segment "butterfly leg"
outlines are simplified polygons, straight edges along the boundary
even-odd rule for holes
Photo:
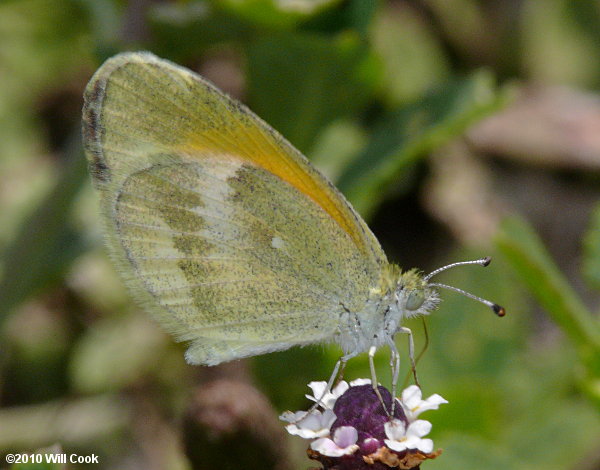
[[[296,421],[296,423],[301,421],[308,416],[320,405],[324,407],[323,400],[327,393],[331,392],[334,382],[339,373],[342,373],[344,369],[347,362],[359,353],[355,352],[343,356],[337,361],[332,373],[323,392],[323,394],[319,397],[315,397],[317,400],[309,409],[303,417]]]
[[[409,357],[411,365],[411,368],[416,385],[420,388],[420,386],[417,375],[415,358],[414,353],[414,343],[412,331],[408,328],[404,327],[399,327],[397,332],[403,333],[408,335],[409,351]]]
[[[390,358],[390,368],[392,372],[392,388],[391,392],[392,396],[392,406],[391,415],[393,416],[395,409],[396,401],[397,385],[399,376],[400,364],[400,356],[394,341],[390,338],[389,345],[391,351]]]
[[[337,379],[335,382],[335,386],[337,386],[343,379],[345,368],[347,361],[342,361],[337,375]]]
[[[343,371],[348,360],[356,355],[347,355],[341,357],[337,362],[328,381],[325,389],[322,396],[318,398],[318,401],[313,406],[317,405],[322,404],[321,400],[322,400],[324,396],[332,390],[333,384],[340,371],[344,372]]]
[[[371,381],[373,389],[379,400],[382,405],[384,411],[390,416],[391,416],[389,411],[386,406],[380,392],[378,388],[378,382],[374,362],[374,357],[377,349],[375,346],[371,346],[368,353],[370,370],[371,374]]]

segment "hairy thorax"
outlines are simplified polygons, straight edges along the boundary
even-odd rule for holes
[[[368,350],[371,346],[379,347],[392,342],[395,334],[405,318],[427,314],[434,309],[438,301],[437,292],[428,286],[422,275],[416,269],[402,272],[397,265],[389,264],[383,268],[379,284],[371,289],[361,310],[357,311],[346,310],[342,315],[337,341],[346,355],[353,355]]]

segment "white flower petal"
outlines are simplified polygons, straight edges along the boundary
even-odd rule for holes
[[[293,423],[299,427],[307,430],[316,431],[322,428],[321,421],[321,415],[314,412],[313,413],[303,416],[299,422]]]
[[[333,411],[333,410],[328,409],[323,411],[321,421],[322,426],[328,428],[326,429],[330,429],[332,425],[335,421],[337,418]]]
[[[347,382],[342,380],[333,388],[332,393],[336,398],[336,399],[348,390],[349,386]]]
[[[412,385],[403,390],[402,395],[402,403],[409,409],[415,408],[421,403],[422,399],[422,393],[420,389],[417,385]]]
[[[389,449],[394,451],[401,452],[407,449],[406,444],[404,441],[399,441],[395,440],[385,439],[384,441],[386,445]]]
[[[411,436],[413,437],[408,437],[404,443],[407,449],[411,449],[412,450],[416,449],[421,451],[425,453],[430,453],[433,449],[433,441],[430,439],[421,439],[415,436]]]
[[[353,454],[359,447],[356,443],[358,436],[357,430],[350,426],[344,426],[337,429],[334,434],[334,440],[326,438],[317,439],[310,444],[311,449],[316,451],[325,456],[336,457]]]
[[[324,395],[326,390],[327,382],[323,381],[313,381],[308,384],[308,387],[312,389],[313,395],[314,396],[306,395],[307,399],[308,398],[314,401],[316,401],[315,397],[320,397]]]
[[[314,431],[307,429],[301,428],[293,424],[291,424],[286,426],[286,430],[292,435],[295,435],[305,439],[313,439],[321,437],[329,436],[329,430],[323,430],[319,432],[318,431]]]
[[[412,412],[414,418],[420,414],[425,411],[432,410],[437,410],[440,404],[449,403],[444,398],[437,394],[435,394],[424,400],[418,405],[417,409]]]
[[[296,416],[306,412],[301,411],[297,412],[286,411],[280,415],[279,418],[280,420],[288,422],[294,422],[298,420]]]
[[[431,423],[424,420],[418,420],[410,424],[406,430],[403,422],[399,420],[393,420],[383,425],[388,438],[384,441],[387,447],[392,450],[397,452],[401,452],[407,449],[417,449],[425,453],[430,453],[433,449],[433,441],[430,439],[421,439],[421,437],[429,433],[431,429]]]
[[[310,448],[315,451],[323,455],[332,456],[336,456],[343,455],[343,453],[338,455],[330,455],[335,452],[339,452],[338,446],[329,438],[321,438],[317,439],[310,443]]]
[[[444,398],[437,394],[431,396],[425,400],[422,400],[422,393],[419,387],[413,385],[406,388],[402,393],[402,398],[401,403],[404,411],[409,422],[414,421],[422,412],[435,409],[438,409],[440,404],[448,403]]]
[[[325,410],[322,414],[319,410],[315,410],[308,414],[307,412],[301,411],[295,413],[287,412],[283,414],[280,418],[291,423],[286,426],[286,430],[291,434],[307,439],[311,439],[328,436],[330,432],[330,428],[336,418],[332,410]]]
[[[307,385],[313,390],[313,395],[304,395],[310,400],[316,402],[325,409],[332,409],[336,401],[349,387],[348,383],[344,381],[340,381],[333,389],[332,391],[327,391],[327,382],[323,381],[318,382],[311,382]]]
[[[430,453],[433,451],[434,445],[433,441],[430,439],[420,439],[420,445],[416,448],[419,450],[424,453]]]
[[[369,385],[372,383],[371,379],[363,378],[359,379],[355,379],[348,384],[352,387],[356,386]]]
[[[398,441],[406,436],[406,429],[403,421],[398,419],[394,419],[389,421],[384,424],[384,428],[386,435],[390,440],[394,440]]]
[[[432,424],[425,420],[416,420],[409,425],[406,431],[406,436],[411,436],[422,437],[426,435],[430,432],[432,428]]]
[[[433,394],[428,398],[424,401],[430,405],[434,405],[438,406],[442,404],[447,404],[448,402],[447,400],[442,397],[438,394]]]
[[[350,426],[341,426],[335,430],[333,441],[341,448],[346,448],[353,445],[357,443],[358,437],[358,432],[354,427]]]

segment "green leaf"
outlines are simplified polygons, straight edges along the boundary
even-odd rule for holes
[[[596,354],[600,353],[600,326],[567,281],[552,259],[538,236],[527,222],[517,217],[510,217],[503,221],[496,241],[499,248],[505,256],[513,269],[518,275],[523,283],[539,303],[570,338],[573,343],[580,348],[589,346]]]
[[[218,44],[233,44],[241,42],[247,42],[252,32],[252,26],[242,19],[231,15],[205,2],[163,2],[152,6],[149,11],[148,19],[152,34],[152,43],[150,49],[159,55],[181,63],[191,59],[196,60],[202,53]]]
[[[367,34],[372,22],[373,18],[376,13],[378,7],[381,2],[374,0],[370,1],[358,0],[352,0],[346,3],[348,23],[349,27],[352,27],[362,34]]]
[[[311,152],[308,156],[313,164],[325,175],[332,181],[337,180],[339,176],[360,150],[366,145],[367,137],[363,128],[357,124],[348,120],[340,120],[334,122],[323,131],[318,137]]]
[[[352,30],[357,33],[363,38],[368,38],[374,16],[379,8],[381,1],[377,0],[366,1],[362,0],[346,0],[337,4],[335,8],[330,8],[325,10],[302,23],[302,29],[306,31],[317,31],[321,33],[329,34]]]
[[[365,43],[354,35],[340,35],[334,40],[316,35],[280,34],[270,36],[253,44],[248,50],[248,89],[251,108],[302,151],[306,152],[322,129],[335,119],[351,115],[364,106],[374,90],[379,71],[379,65]]]
[[[502,107],[506,100],[506,93],[496,93],[493,79],[487,72],[482,71],[467,79],[448,83],[442,88],[431,93],[416,103],[400,108],[382,120],[374,130],[371,140],[364,150],[341,177],[338,182],[338,187],[365,218],[369,217],[380,202],[384,199],[387,189],[398,179],[398,175],[421,156],[464,132],[470,125]]]
[[[583,272],[588,282],[597,289],[600,289],[600,204],[598,204],[592,214],[590,227],[586,234],[584,239],[583,266]]]
[[[213,0],[214,4],[258,26],[265,27],[288,28],[292,27],[298,23],[334,6],[341,2],[338,0],[296,0],[293,2],[278,0]]]
[[[442,46],[431,29],[431,25],[423,20],[420,14],[410,8],[398,8],[398,4],[388,3],[377,14],[370,30],[373,46],[376,52],[381,56],[384,68],[383,83],[384,100],[394,106],[402,105],[420,98],[435,85],[442,83],[448,79],[449,71],[448,61],[444,54]]]

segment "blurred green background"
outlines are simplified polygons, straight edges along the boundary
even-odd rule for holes
[[[248,105],[300,149],[339,186],[371,226],[392,261],[429,271],[451,261],[491,255],[495,260],[489,268],[467,267],[447,272],[439,280],[501,303],[509,313],[499,320],[484,306],[451,292],[442,292],[443,304],[428,320],[430,344],[418,367],[425,397],[438,392],[451,403],[423,417],[433,422],[432,438],[444,454],[423,469],[600,469],[600,324],[598,314],[600,273],[600,2],[589,0],[413,0],[399,1],[333,0],[215,0],[211,1],[5,0],[0,4],[0,469],[8,452],[30,452],[51,446],[81,455],[98,454],[100,463],[86,468],[159,469],[303,469],[313,465],[304,454],[307,442],[287,436],[276,418],[280,411],[306,409],[307,382],[327,379],[340,352],[336,347],[306,347],[212,368],[186,366],[183,350],[131,302],[105,254],[96,203],[79,142],[83,86],[104,59],[123,50],[148,50],[193,69]],[[365,356],[350,362],[345,378],[369,377]],[[390,385],[386,350],[377,355],[381,382]],[[420,319],[407,324],[415,331],[418,350],[425,342]],[[405,338],[397,338],[399,349],[405,351]]]

